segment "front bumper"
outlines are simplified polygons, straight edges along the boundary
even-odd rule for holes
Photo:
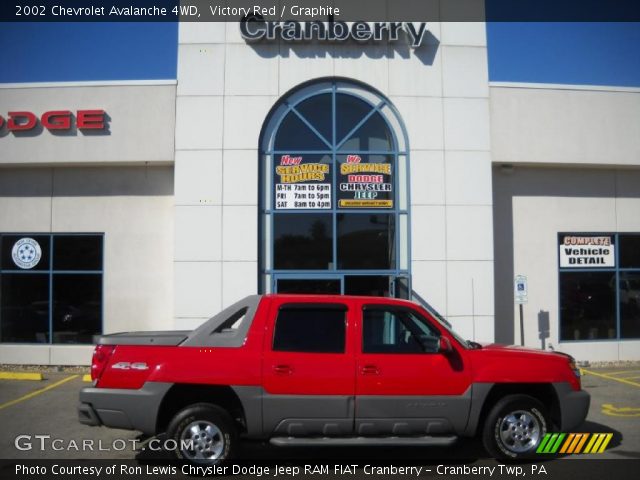
[[[77,408],[79,421],[83,424],[93,426],[103,425],[108,427],[132,430],[138,430],[149,435],[155,435],[158,412],[163,398],[172,385],[168,383],[148,382],[141,388],[137,390],[123,389],[113,389],[89,387],[81,389],[79,398],[80,402]]]
[[[589,410],[590,402],[590,394],[583,390],[576,391],[571,388],[569,384],[562,383],[560,384],[554,384],[559,402],[560,412],[561,430],[567,432],[581,425],[586,418]]]

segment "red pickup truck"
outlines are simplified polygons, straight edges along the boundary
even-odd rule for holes
[[[449,445],[460,436],[481,436],[487,451],[496,458],[518,459],[532,456],[547,431],[557,428],[565,432],[581,425],[587,414],[591,397],[581,389],[580,374],[572,358],[566,354],[495,345],[483,345],[460,338],[435,311],[408,301],[387,298],[307,295],[266,295],[248,297],[221,312],[193,331],[119,333],[102,336],[95,350],[92,365],[93,386],[81,390],[78,412],[81,423],[136,430],[152,435],[164,432],[177,443],[176,456],[196,464],[217,464],[231,457],[240,438],[265,440],[280,446],[393,445]]]

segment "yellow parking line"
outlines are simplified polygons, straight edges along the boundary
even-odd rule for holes
[[[611,372],[603,372],[604,374],[611,375],[617,375],[627,373],[633,373],[640,372],[640,370],[636,369],[632,369],[634,370],[615,371]]]
[[[629,380],[636,379],[640,378],[640,375],[636,375],[638,376],[626,377],[619,377],[624,379],[626,380]]]
[[[638,387],[640,387],[640,383],[631,381],[623,378],[614,377],[606,374],[598,373],[589,370],[583,369],[581,370],[587,374],[596,376],[604,378],[610,380],[618,381],[619,382]]]
[[[78,377],[80,375],[72,375],[48,386],[25,395],[19,398],[5,403],[0,405],[0,410],[16,404],[34,397],[43,393],[49,390],[53,389]]]
[[[85,382],[92,382],[92,379],[90,374],[85,374],[84,376],[83,374],[82,381]]]
[[[44,379],[42,373],[34,373],[12,372],[0,372],[0,380],[32,380],[39,381]]]

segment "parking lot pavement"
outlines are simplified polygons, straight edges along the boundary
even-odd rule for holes
[[[78,423],[76,409],[79,389],[89,384],[82,382],[82,375],[59,373],[46,374],[46,380],[37,382],[0,380],[0,459],[148,459],[159,458],[157,453],[141,450],[143,439],[138,432],[85,426]],[[587,369],[583,378],[583,386],[592,396],[590,412],[586,423],[575,432],[593,432],[614,433],[613,437],[605,452],[597,458],[626,459],[640,459],[640,368],[615,369]],[[251,460],[289,458],[339,459],[368,458],[376,460],[445,459],[469,462],[486,457],[478,441],[462,439],[454,448],[406,449],[279,449],[262,445],[250,444],[243,446],[243,455]],[[566,458],[584,458],[585,454]]]

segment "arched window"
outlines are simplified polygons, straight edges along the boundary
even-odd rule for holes
[[[261,230],[260,272],[261,292],[332,293],[407,296],[410,286],[408,174],[408,148],[405,130],[394,106],[377,91],[365,85],[341,79],[326,79],[305,84],[284,97],[271,111],[264,124],[260,142],[261,188],[260,196]]]

